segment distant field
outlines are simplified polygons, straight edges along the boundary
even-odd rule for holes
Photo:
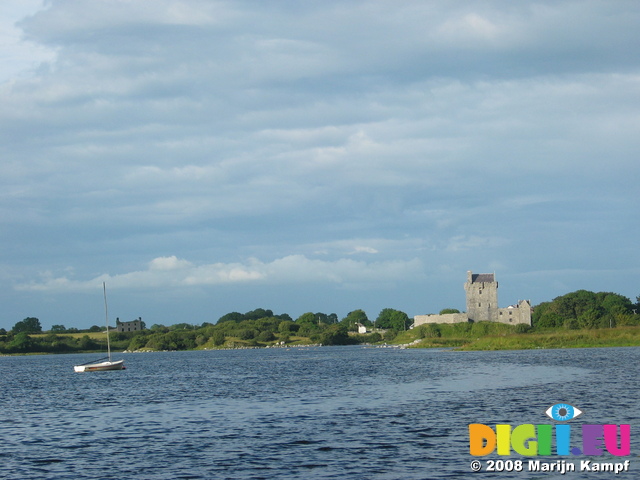
[[[106,340],[106,332],[86,332],[84,333],[55,333],[55,335],[62,337],[68,337],[77,339],[85,336],[85,335],[94,340]],[[42,334],[30,334],[31,337],[37,338],[41,338],[50,335],[50,333]]]

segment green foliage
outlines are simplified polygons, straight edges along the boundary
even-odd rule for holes
[[[315,316],[315,314],[311,312],[306,312],[301,315],[296,319],[296,323],[300,325],[306,324],[310,324],[313,325],[317,324]]]
[[[278,331],[282,334],[287,334],[294,333],[298,331],[300,327],[301,326],[291,321],[281,321],[278,326]]]
[[[257,339],[260,342],[270,342],[276,339],[275,335],[274,334],[271,330],[264,330],[258,334]]]
[[[214,346],[220,346],[224,344],[226,338],[223,332],[219,330],[215,330],[211,336],[211,340]]]
[[[442,336],[442,334],[439,325],[435,324],[424,324],[418,327],[418,338],[437,338]]]
[[[11,341],[8,346],[10,352],[29,352],[31,348],[32,344],[32,338],[24,331],[17,334]]]
[[[381,334],[377,332],[373,333],[352,335],[349,337],[352,342],[358,344],[372,344],[380,342],[384,339]]]
[[[42,329],[39,319],[34,317],[28,317],[23,320],[16,323],[12,330],[15,334],[23,332],[28,333],[41,333]]]
[[[220,324],[222,323],[231,321],[232,322],[239,322],[245,319],[243,314],[242,314],[238,312],[231,312],[226,314],[219,318],[217,323]]]
[[[363,309],[358,309],[348,313],[346,317],[342,319],[340,323],[348,328],[349,331],[357,331],[356,324],[360,323],[366,326],[370,326],[372,325]]]
[[[412,322],[405,312],[389,308],[386,308],[381,311],[376,320],[375,324],[377,328],[390,329],[397,331],[403,331],[408,329]]]
[[[146,335],[142,334],[144,335],[135,335],[131,340],[128,347],[128,350],[134,351],[139,350],[145,347],[148,341]]]
[[[82,350],[88,351],[93,350],[97,348],[97,344],[87,335],[85,335],[79,339],[79,348]]]
[[[226,322],[231,322],[240,323],[247,320],[257,320],[267,318],[274,318],[287,321],[292,321],[291,317],[287,314],[274,315],[273,311],[268,309],[259,308],[242,314],[238,312],[232,312],[224,315],[218,319],[217,324],[220,324]]]
[[[625,324],[634,320],[632,316],[634,306],[628,298],[611,292],[600,292],[596,293],[585,290],[579,290],[556,298],[551,302],[545,302],[535,307],[532,319],[535,328],[556,328],[563,327],[570,330],[585,328],[590,329],[612,327],[620,321]]]
[[[246,328],[241,330],[239,335],[240,339],[245,340],[250,340],[256,337],[256,331],[252,329]]]
[[[449,314],[453,314],[462,313],[457,309],[449,308],[445,308],[439,312],[440,315]]]
[[[383,339],[386,341],[393,341],[397,335],[396,331],[394,330],[387,330],[383,335]]]
[[[320,335],[319,339],[321,344],[326,345],[345,345],[352,344],[356,343],[356,340],[350,338],[348,333],[347,326],[342,324],[335,324],[327,327]]]

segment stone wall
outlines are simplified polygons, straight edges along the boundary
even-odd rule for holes
[[[531,315],[531,306],[529,302],[524,300],[515,305],[507,308],[500,308],[498,311],[497,322],[509,324],[518,324],[522,323],[532,326]]]
[[[467,322],[469,321],[467,317],[466,313],[455,313],[453,314],[445,314],[439,315],[435,314],[423,315],[418,315],[414,316],[414,327],[424,324],[433,323],[446,323],[450,324],[454,323]]]

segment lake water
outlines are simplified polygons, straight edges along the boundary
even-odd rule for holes
[[[618,476],[634,478],[638,469],[640,408],[638,404],[640,348],[630,348],[481,352],[351,347],[319,347],[311,348],[177,352],[115,355],[126,359],[127,371],[75,373],[72,366],[93,359],[88,355],[0,357],[0,479],[289,479],[400,479],[483,478],[612,478],[614,474],[592,473],[471,472],[468,433],[469,423],[554,424],[543,412],[552,404],[565,401],[585,412],[572,423],[631,423],[632,454],[628,457],[601,456],[595,460],[613,462],[631,460],[631,471]],[[577,463],[584,457],[535,457],[553,463],[560,458]],[[505,459],[494,454],[481,459]]]

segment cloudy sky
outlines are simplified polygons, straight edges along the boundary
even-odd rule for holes
[[[525,298],[536,304],[579,289],[617,292],[633,299],[640,294],[638,240],[640,161],[640,3],[636,1],[412,1],[112,0],[4,0],[0,6],[0,327],[9,328],[27,316],[37,316],[46,330],[53,324],[84,328],[103,322],[101,284],[106,280],[111,316],[162,324],[214,322],[226,312],[268,308],[295,318],[306,311],[345,314],[362,307],[373,320],[384,307],[401,309],[411,316],[450,307],[464,310],[465,271],[495,272],[500,283],[500,303],[503,307]]]

